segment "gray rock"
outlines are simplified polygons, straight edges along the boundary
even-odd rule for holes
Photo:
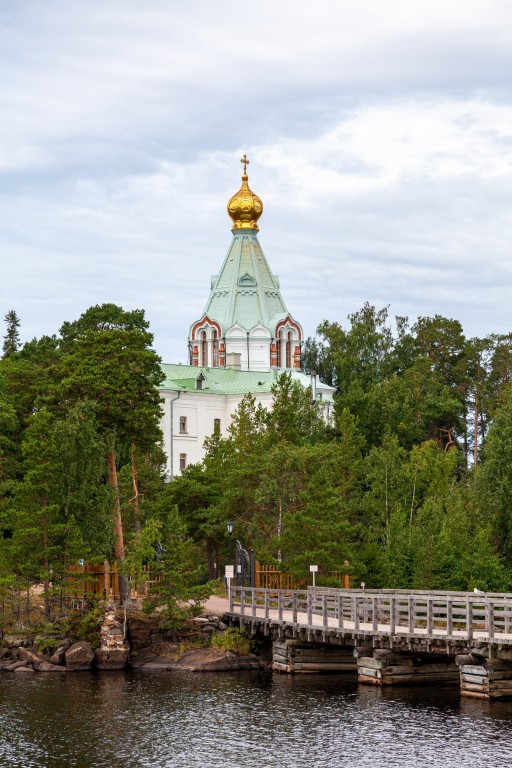
[[[40,665],[47,661],[43,655],[32,649],[26,648],[20,648],[18,654],[20,660],[24,660],[28,662],[32,665],[35,670],[38,670]]]
[[[64,645],[58,648],[51,656],[49,660],[51,664],[56,665],[65,665],[65,653],[68,647]]]
[[[116,670],[123,669],[127,666],[129,655],[129,648],[125,645],[124,647],[100,648],[95,651],[95,664],[98,669],[107,670]]]
[[[28,666],[24,667],[18,667],[13,671],[16,673],[35,673],[35,671],[32,667]]]
[[[83,641],[81,641],[72,645],[65,653],[65,663],[67,669],[76,671],[89,670],[92,668],[95,656],[91,643]]]
[[[7,635],[4,637],[4,641],[8,649],[24,647],[30,647],[30,641],[25,637],[13,635]]]
[[[4,672],[5,671],[12,672],[16,671],[17,668],[20,668],[28,666],[28,662],[24,660],[22,661],[15,661],[10,663],[3,667]]]
[[[40,672],[48,672],[55,673],[53,672],[64,673],[67,671],[65,667],[56,665],[45,661],[40,664],[38,670]]]

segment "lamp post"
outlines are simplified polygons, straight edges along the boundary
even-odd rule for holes
[[[232,536],[234,527],[234,523],[232,521],[228,521],[226,525],[229,537],[229,563],[231,566],[232,562]]]

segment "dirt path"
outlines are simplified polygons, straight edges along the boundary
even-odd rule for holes
[[[204,604],[204,612],[222,617],[224,613],[228,611],[229,607],[229,603],[228,599],[216,596],[211,596]]]

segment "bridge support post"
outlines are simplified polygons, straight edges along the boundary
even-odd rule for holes
[[[358,677],[358,683],[380,686],[387,685],[414,685],[437,682],[459,682],[459,674],[457,666],[453,661],[453,657],[427,654],[416,654],[380,649],[376,649],[371,656],[362,656],[357,659]]]
[[[488,658],[472,653],[455,657],[460,669],[460,684],[462,696],[491,700],[496,699],[512,698],[512,651],[505,651],[501,652],[506,658],[501,658],[498,650],[498,658]]]
[[[306,642],[296,639],[280,637],[273,641],[272,670],[289,673],[348,672],[355,673],[357,669],[357,664],[353,654],[353,648],[348,646],[331,645],[320,642]]]

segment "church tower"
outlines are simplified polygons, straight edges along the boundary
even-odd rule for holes
[[[301,326],[289,313],[280,292],[278,276],[272,274],[258,239],[258,222],[263,210],[262,200],[249,188],[247,170],[248,161],[245,154],[241,161],[244,166],[241,189],[228,201],[227,211],[232,221],[233,239],[219,274],[211,277],[211,292],[202,317],[191,325],[189,336],[190,365],[216,368],[234,368],[241,370],[268,371],[272,369],[300,369],[300,353],[303,334]]]

